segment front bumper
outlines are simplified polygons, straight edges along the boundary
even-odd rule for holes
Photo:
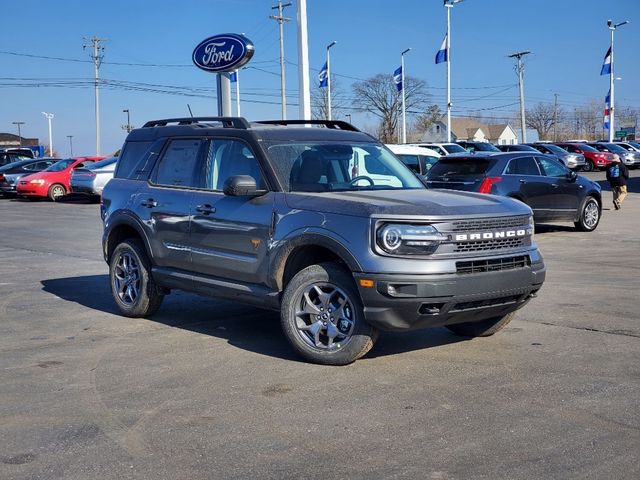
[[[518,269],[467,274],[419,275],[393,275],[358,273],[354,274],[364,306],[365,319],[370,324],[382,330],[394,330],[399,331],[478,321],[507,314],[524,306],[541,287],[544,281],[546,272],[544,264],[539,262]],[[361,279],[374,280],[374,286],[369,288],[361,286]]]

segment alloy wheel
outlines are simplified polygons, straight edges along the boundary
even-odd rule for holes
[[[596,202],[592,200],[593,201],[589,201],[585,207],[583,215],[584,223],[587,228],[592,229],[597,225],[599,218],[599,211],[598,206]]]
[[[128,252],[122,252],[116,263],[113,278],[113,287],[120,301],[127,306],[133,306],[136,302],[140,295],[141,281],[140,271],[138,263],[133,255]]]

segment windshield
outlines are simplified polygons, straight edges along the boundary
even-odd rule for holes
[[[500,152],[500,150],[493,145],[489,143],[485,142],[479,142],[472,145],[476,152],[477,151],[494,152]]]
[[[552,144],[544,144],[543,147],[554,153],[560,154],[564,154],[568,153],[567,151],[562,148]]]
[[[273,141],[267,142],[267,151],[280,182],[286,191],[297,192],[317,192],[340,191],[393,189],[414,189],[425,188],[412,172],[387,149],[378,144],[370,143],[342,143],[338,144],[315,142],[298,142],[284,143]]]
[[[607,151],[617,153],[626,153],[626,150],[618,145],[610,143],[600,143],[595,145],[595,148],[601,151]]]
[[[640,148],[640,143],[634,142],[627,142],[631,145],[637,148]]]
[[[468,158],[454,159],[448,159],[444,158],[434,164],[427,174],[427,178],[430,179],[441,177],[449,177],[475,175],[484,175],[490,166],[489,160],[483,159],[472,159]]]
[[[73,159],[64,159],[66,160],[61,160],[52,165],[45,170],[46,171],[51,172],[55,172],[64,170],[76,161]]]
[[[584,144],[580,144],[573,148],[577,148],[583,151],[583,152],[594,153],[599,152],[596,149],[588,145]]]
[[[443,147],[447,152],[451,154],[454,153],[467,153],[467,151],[462,147],[456,144],[445,144],[447,145],[442,145],[442,149]]]

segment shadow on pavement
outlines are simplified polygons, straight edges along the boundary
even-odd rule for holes
[[[627,184],[627,189],[628,193],[640,193],[640,177],[633,177],[628,179]],[[603,192],[604,191],[611,192],[611,188],[607,180],[600,180],[596,182],[601,186]]]
[[[169,326],[223,339],[235,347],[261,354],[293,361],[303,361],[290,347],[281,330],[279,313],[181,292],[175,292],[166,297],[161,309],[148,320]],[[92,309],[115,315],[120,315],[110,293],[108,274],[83,276],[41,280],[43,290],[62,299]],[[468,338],[455,336],[443,327],[404,333],[382,333],[373,349],[364,358],[376,358],[416,350],[440,346],[469,340]]]

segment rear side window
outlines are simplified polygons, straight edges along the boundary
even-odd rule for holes
[[[127,142],[118,163],[117,169],[115,173],[115,177],[120,178],[136,178],[138,170],[142,169],[146,159],[148,151],[152,143],[150,142]]]
[[[511,160],[506,170],[505,169],[505,174],[522,175],[536,175],[536,176],[540,175],[540,172],[534,158],[532,157],[519,157]]]
[[[428,173],[429,178],[437,176],[453,176],[476,175],[481,175],[486,173],[491,163],[487,160],[481,159],[453,159],[449,160],[445,159],[441,159],[436,164],[432,166]]]
[[[159,162],[155,177],[154,183],[159,185],[185,187],[199,187],[202,179],[202,175],[196,175],[196,171],[198,164],[200,148],[202,144],[202,140],[198,139],[186,139],[182,140],[175,140],[171,142]]]

